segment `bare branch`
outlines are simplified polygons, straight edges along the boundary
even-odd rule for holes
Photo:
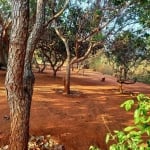
[[[63,13],[67,6],[69,2],[69,0],[66,0],[64,5],[62,9],[51,18],[49,20],[44,26],[45,27],[47,27],[53,20],[57,18]]]
[[[66,40],[59,30],[58,30],[57,26],[56,28],[54,28],[56,33],[61,39],[65,44]]]
[[[93,45],[92,42],[89,46],[88,50],[87,51],[84,55],[85,56],[79,57],[81,58],[73,57],[75,58],[71,60],[70,64],[72,64],[83,61],[84,60],[88,57],[92,49]]]
[[[90,33],[85,37],[83,39],[81,38],[78,40],[79,42],[87,40],[89,38],[103,29],[109,24],[117,17],[119,17],[122,13],[124,9],[125,11],[125,8],[129,7],[132,3],[131,1],[130,3],[126,3],[124,7],[121,8],[123,9],[120,9],[116,15],[111,19],[101,26],[99,26],[92,30],[91,33]]]

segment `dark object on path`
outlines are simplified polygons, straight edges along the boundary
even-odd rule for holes
[[[7,69],[1,62],[0,65],[0,70],[6,70]]]
[[[7,115],[6,114],[3,118],[6,120],[10,120],[10,117]]]
[[[105,82],[105,77],[101,78],[101,81],[104,82]]]

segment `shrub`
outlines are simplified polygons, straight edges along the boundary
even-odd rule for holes
[[[94,146],[90,146],[89,150],[100,150],[98,147]]]
[[[149,97],[144,95],[145,94],[139,94],[137,97],[136,101],[132,99],[125,101],[122,105],[121,103],[121,107],[125,108],[126,111],[130,111],[133,107],[134,106],[136,107],[134,111],[134,125],[126,127],[121,131],[114,131],[114,134],[110,133],[109,132],[106,136],[106,143],[107,143],[111,140],[115,141],[117,143],[110,145],[109,150],[150,150],[150,139],[149,141],[150,133],[150,99]]]
[[[90,65],[90,69],[93,69],[95,71],[102,72],[100,73],[111,75],[113,74],[113,69],[111,65],[110,66],[109,61],[105,55],[100,53],[100,54],[95,57],[93,57],[89,59]]]

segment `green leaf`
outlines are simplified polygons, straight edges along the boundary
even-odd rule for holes
[[[130,126],[128,126],[122,131],[115,130],[114,133],[114,135],[111,135],[112,139],[116,144],[112,144],[109,148],[109,150],[129,150],[127,149],[136,150],[150,150],[150,143],[148,140],[147,145],[146,147],[145,142],[145,137],[146,135],[148,139],[150,135],[150,98],[146,96],[143,94],[139,94],[137,97],[138,101],[136,106],[137,106],[134,112],[134,125]],[[127,111],[130,110],[135,101],[132,100],[128,100],[121,104],[121,107],[124,107]],[[107,142],[111,139],[110,138],[108,134],[106,138]]]
[[[147,143],[148,147],[150,147],[150,140],[148,140]]]
[[[102,15],[102,11],[98,9],[98,11],[97,9],[95,13],[100,16]]]
[[[90,150],[100,150],[98,147],[94,146],[90,146],[89,149]]]
[[[120,131],[116,130],[114,130],[114,133],[118,134]]]
[[[125,128],[124,127],[124,131],[128,132],[136,128],[135,126],[129,126]]]
[[[145,95],[143,94],[138,94],[137,96],[137,100],[140,101],[145,98]]]
[[[134,113],[134,118],[135,124],[139,123],[140,121],[140,110],[138,109],[136,109]]]
[[[134,104],[134,100],[129,100],[125,101],[123,104],[122,103],[120,107],[124,107],[126,111],[129,111],[132,107]]]
[[[108,143],[110,139],[110,134],[109,132],[106,136],[105,142]]]
[[[150,136],[150,126],[145,129],[145,130],[148,136]]]
[[[106,37],[101,33],[97,33],[99,34],[94,35],[92,39],[94,41],[99,41],[104,39]]]

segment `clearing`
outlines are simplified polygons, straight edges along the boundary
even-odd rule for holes
[[[53,138],[57,140],[64,145],[66,150],[88,150],[90,145],[95,145],[99,146],[103,150],[109,149],[105,143],[105,137],[109,129],[112,133],[113,130],[120,130],[127,125],[131,124],[132,120],[132,114],[124,111],[120,106],[123,101],[131,97],[130,93],[140,93],[149,94],[150,86],[142,83],[137,83],[129,85],[125,85],[124,88],[129,94],[119,94],[118,85],[115,78],[108,75],[103,75],[97,72],[94,72],[90,69],[85,71],[85,75],[78,74],[73,72],[71,76],[71,86],[72,94],[68,96],[62,93],[63,87],[63,80],[64,72],[63,70],[58,72],[58,77],[55,79],[51,77],[52,73],[51,74],[49,70],[42,74],[38,73],[35,73],[36,80],[35,83],[33,99],[31,111],[30,130],[30,135],[45,135],[50,134]],[[5,118],[6,115],[9,115],[9,110],[5,94],[4,82],[5,72],[0,70],[0,147],[8,143],[8,139],[10,126],[10,120]],[[102,83],[101,78],[105,76],[106,81]]]

